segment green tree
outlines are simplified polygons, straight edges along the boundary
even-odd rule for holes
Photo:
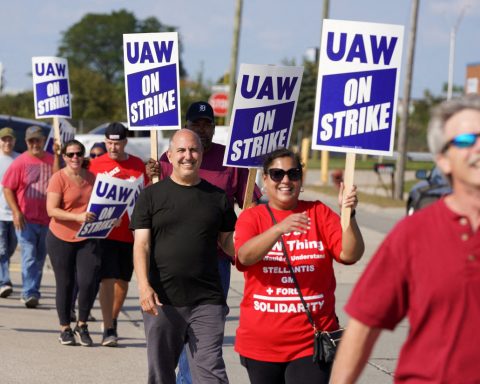
[[[123,33],[170,32],[176,31],[174,27],[162,24],[156,17],[149,17],[143,20],[138,20],[133,13],[124,10],[120,10],[105,14],[87,14],[79,21],[62,33],[62,38],[58,50],[58,56],[68,59],[69,65],[71,91],[73,95],[72,100],[73,120],[80,120],[90,128],[106,121],[119,120],[126,122],[124,78],[123,47]],[[185,77],[186,73],[180,60],[180,75]]]
[[[33,91],[27,91],[14,95],[8,94],[0,96],[0,110],[2,114],[34,119],[35,118],[34,105],[33,95]]]
[[[123,83],[123,33],[169,32],[175,31],[174,27],[163,24],[154,17],[150,17],[144,20],[137,20],[134,14],[125,10],[120,10],[107,14],[87,14],[77,23],[73,25],[63,34],[57,55],[68,59],[69,63],[79,68],[87,68],[102,75],[107,82],[118,84]],[[181,76],[186,75],[181,63],[180,70]]]

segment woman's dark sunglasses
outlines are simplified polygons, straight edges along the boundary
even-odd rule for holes
[[[282,169],[276,168],[271,168],[267,171],[270,177],[274,182],[278,182],[282,181],[286,173],[290,181],[297,181],[301,179],[302,177],[302,169],[300,168],[292,168],[286,171]]]
[[[102,154],[90,153],[89,155],[90,159],[91,157],[92,159],[103,155],[103,152]]]
[[[72,158],[76,155],[78,157],[83,157],[84,155],[84,153],[82,152],[68,152],[70,153],[65,153],[65,156],[69,157],[67,158]]]
[[[442,149],[442,153],[444,152],[452,145],[459,148],[467,148],[473,146],[480,135],[480,133],[464,133],[466,134],[461,134],[456,136],[451,140],[446,143]]]

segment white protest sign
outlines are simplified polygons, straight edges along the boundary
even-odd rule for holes
[[[393,151],[398,93],[404,30],[404,26],[326,19],[323,23],[314,123],[312,141],[313,149],[376,155],[391,155]]]
[[[65,143],[73,139],[75,135],[75,129],[67,120],[61,120],[59,126],[61,146],[63,147]],[[54,129],[51,129],[47,138],[45,145],[44,150],[52,154],[53,154],[54,133]]]
[[[178,129],[181,123],[180,116],[180,95],[178,41],[178,35],[175,31],[166,33],[147,33],[123,34],[126,101],[128,124],[129,129],[136,130],[167,129]]]
[[[55,57],[32,57],[32,65],[35,114],[36,118],[67,117],[71,117],[71,102],[69,82],[68,64],[66,59]]]
[[[246,167],[261,167],[264,156],[278,148],[288,147],[303,73],[303,67],[241,64],[238,79],[231,120],[231,125],[223,164],[227,166]]]
[[[143,176],[135,181],[124,180],[110,176],[106,174],[97,174],[92,193],[87,210],[96,214],[96,221],[83,224],[77,234],[78,238],[103,238],[107,237],[113,228],[117,220],[122,217],[134,197],[139,184],[143,184]]]
[[[141,191],[143,190],[144,186],[144,178],[143,173],[135,182],[135,186],[134,193],[131,199],[130,203],[127,208],[127,212],[130,220],[135,206],[135,204]]]

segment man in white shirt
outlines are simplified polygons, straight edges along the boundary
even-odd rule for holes
[[[13,223],[13,219],[12,212],[4,197],[2,185],[0,183],[0,298],[7,298],[12,292],[12,284],[10,279],[9,268],[10,259],[16,248],[17,244],[17,240]],[[6,127],[0,130],[0,181],[4,174],[12,162],[19,154],[13,151],[16,139],[14,129]]]

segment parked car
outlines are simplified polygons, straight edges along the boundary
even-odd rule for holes
[[[43,130],[46,136],[50,133],[51,125],[45,122],[29,119],[22,118],[14,116],[6,115],[0,115],[0,129],[5,127],[9,127],[15,130],[16,138],[16,143],[14,149],[15,152],[22,153],[27,149],[25,141],[25,132],[27,128],[33,125],[40,126]]]
[[[432,170],[428,171],[423,169],[416,172],[416,178],[421,180],[413,186],[409,194],[407,202],[407,215],[411,215],[420,209],[436,201],[443,196],[449,194],[452,190],[448,180],[441,172],[439,168],[435,166]]]

